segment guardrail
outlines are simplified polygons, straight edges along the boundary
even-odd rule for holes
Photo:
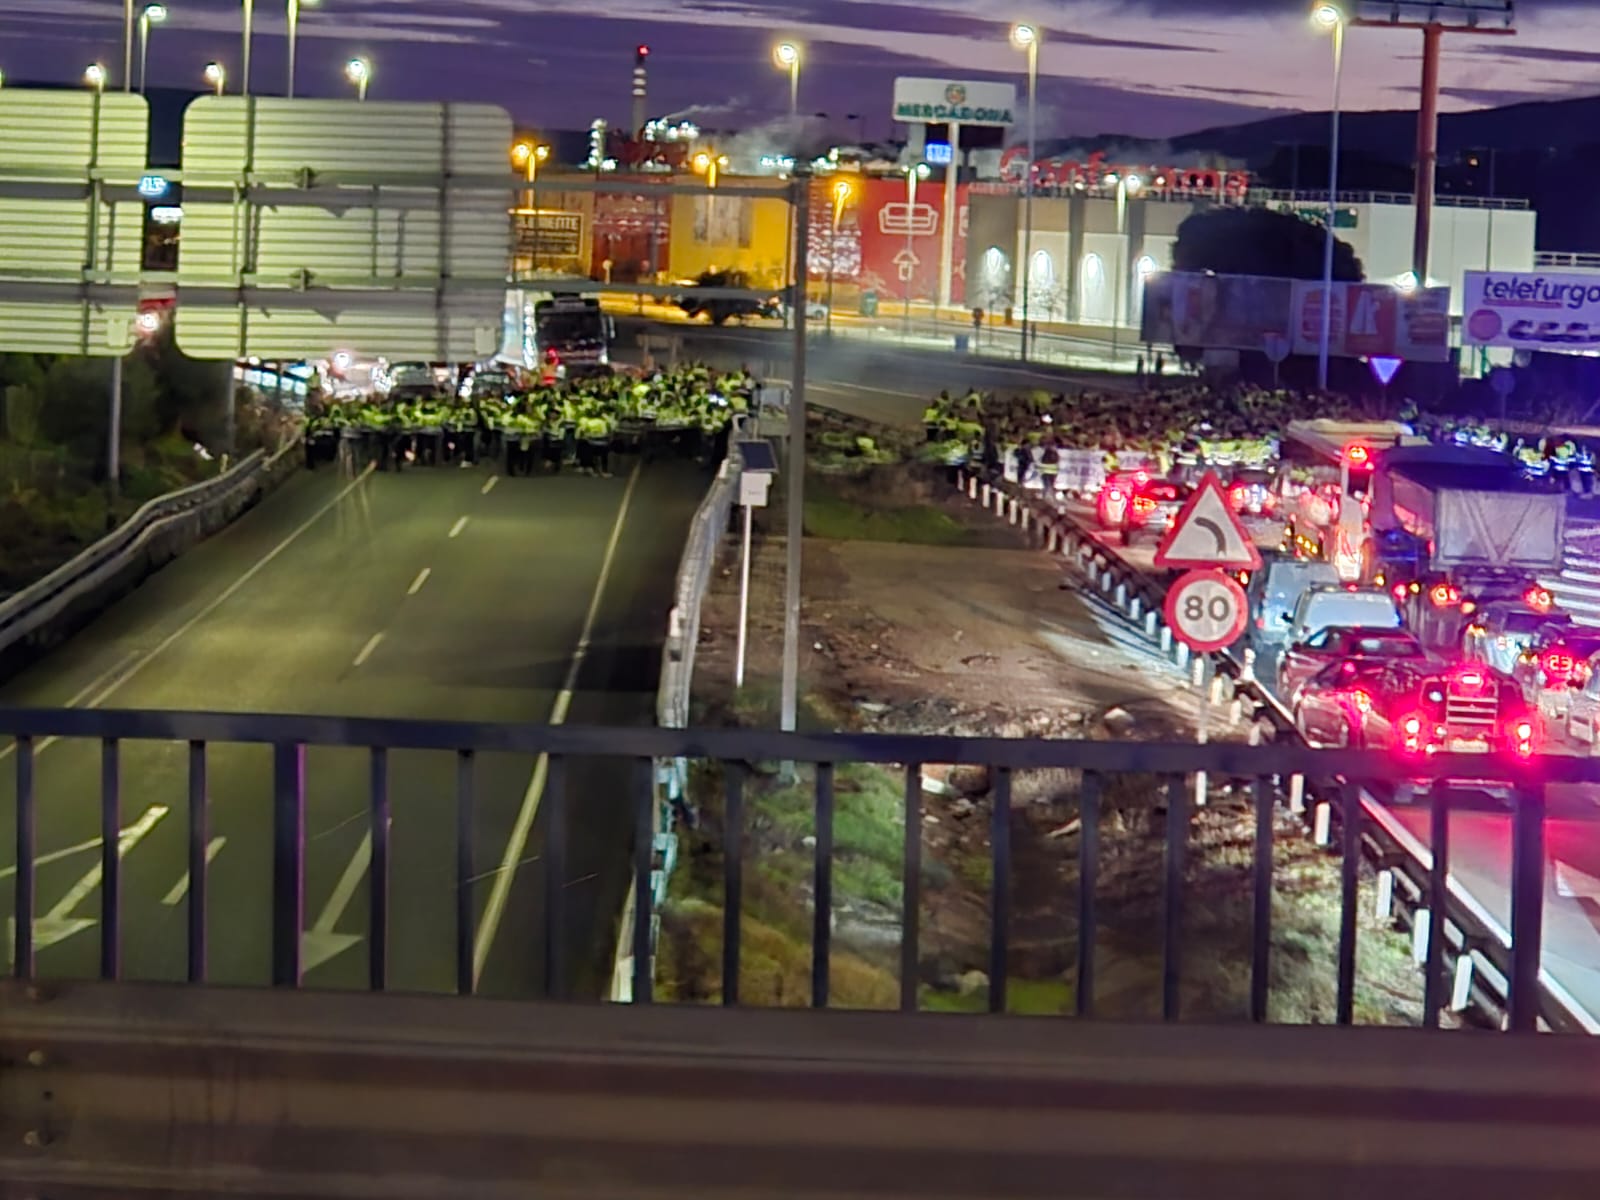
[[[1011,794],[1018,775],[1042,770],[1077,771],[1080,820],[1076,1006],[1081,1016],[1094,1016],[1102,799],[1117,776],[1161,777],[1146,784],[1163,846],[1159,1000],[1164,1020],[1182,1017],[1191,820],[1189,775],[1251,782],[1254,810],[1250,1018],[1266,1021],[1271,975],[1275,779],[1306,777],[1324,797],[1342,793],[1336,1011],[1339,1024],[1354,1022],[1359,867],[1373,828],[1359,789],[1383,783],[1487,774],[1512,792],[1511,934],[1504,952],[1508,1029],[1533,1032],[1540,1010],[1551,1025],[1564,1025],[1561,1010],[1540,989],[1544,886],[1545,789],[1552,783],[1600,782],[1600,761],[1552,758],[1526,763],[1452,754],[1416,764],[1382,752],[1310,750],[1301,746],[831,734],[807,735],[736,729],[611,728],[255,714],[85,709],[0,710],[0,736],[11,736],[17,825],[11,876],[15,975],[23,980],[82,975],[92,939],[53,940],[39,918],[41,880],[59,888],[61,876],[39,868],[40,809],[48,803],[52,841],[88,837],[100,860],[87,890],[68,890],[70,918],[98,891],[98,976],[120,979],[125,934],[137,929],[140,957],[159,955],[158,977],[210,982],[211,939],[226,947],[229,982],[297,988],[320,966],[306,960],[309,754],[332,746],[370,759],[349,785],[370,845],[369,870],[349,887],[366,901],[366,986],[391,988],[391,914],[405,926],[412,970],[463,995],[475,991],[474,948],[480,890],[493,885],[474,840],[478,760],[489,755],[550,756],[540,816],[546,831],[531,892],[541,906],[526,963],[543,998],[567,999],[566,970],[573,938],[564,917],[576,803],[623,803],[632,818],[629,997],[640,1004],[653,998],[652,937],[658,912],[655,761],[696,758],[720,768],[725,783],[721,999],[728,1006],[740,1002],[745,791],[755,763],[799,763],[812,795],[811,878],[800,883],[812,900],[810,1006],[830,1007],[834,900],[835,768],[852,763],[895,765],[903,769],[899,1005],[906,1012],[920,1006],[923,873],[922,764],[952,764],[986,768],[992,786],[978,810],[989,827],[988,1011],[1006,1012],[1011,939]],[[140,780],[188,778],[161,793],[163,806],[187,808],[169,829],[187,843],[186,889],[169,901],[164,878],[131,893],[121,869],[124,750],[140,762]],[[208,866],[214,810],[208,763],[213,743],[267,749],[271,756],[225,792],[229,828],[249,827],[271,852],[271,872],[227,877],[228,911],[212,911]],[[395,845],[437,847],[425,873],[450,879],[449,941],[437,904],[390,905]],[[390,762],[430,771],[429,754],[441,755],[453,766],[454,786],[422,806],[390,806]],[[72,774],[39,775],[36,756],[59,739],[88,739],[99,751],[98,805],[89,782]],[[1439,854],[1427,876],[1433,897],[1445,896],[1448,855]],[[1447,993],[1428,987],[1423,1024],[1436,1025]],[[1427,962],[1442,964],[1443,922],[1429,932]],[[267,952],[256,960],[248,937],[261,930]],[[1433,790],[1434,819],[1446,812],[1444,792]],[[59,892],[44,897],[61,924]],[[573,763],[595,761],[578,780]]]
[[[1369,788],[1344,789],[1298,774],[1290,779],[1289,806],[1324,837],[1331,817],[1353,795],[1362,810],[1359,822],[1345,822],[1345,830],[1360,827],[1360,848],[1373,868],[1400,886],[1380,886],[1379,895],[1397,908],[1421,943],[1428,989],[1427,1012],[1444,1003],[1445,990],[1456,998],[1466,997],[1493,1020],[1517,1021],[1514,976],[1517,971],[1532,972],[1522,985],[1538,987],[1540,1015],[1552,1029],[1600,1034],[1600,1015],[1588,1013],[1534,960],[1516,954],[1516,919],[1509,930],[1448,873],[1447,810],[1440,788],[1431,796],[1430,841],[1446,850],[1436,857],[1398,822]],[[1196,656],[1174,637],[1163,616],[1166,583],[1119,557],[1071,514],[1016,489],[962,471],[957,485],[969,498],[1027,532],[1042,548],[1074,564],[1095,592],[1182,669],[1205,659],[1213,672],[1211,700],[1234,705],[1234,717],[1251,720],[1250,744],[1261,744],[1268,725],[1274,742],[1305,746],[1288,709],[1254,674],[1254,651]],[[1513,879],[1512,908],[1542,904],[1542,891],[1520,894]],[[1447,986],[1443,971],[1447,954],[1454,962]],[[1538,853],[1543,854],[1524,841],[1514,853]],[[1426,916],[1443,910],[1447,921],[1434,923]],[[1517,857],[1513,871],[1529,867]]]
[[[218,476],[147,502],[112,532],[47,575],[0,602],[0,664],[33,653],[69,635],[87,619],[192,544],[229,522],[258,497],[264,484],[291,464],[297,439],[270,456],[258,449]]]
[[[720,466],[716,478],[692,518],[676,578],[673,607],[670,614],[657,699],[657,721],[663,728],[686,728],[690,714],[690,698],[695,652],[698,640],[702,604],[720,543],[727,531],[738,484],[737,466],[732,455]]]

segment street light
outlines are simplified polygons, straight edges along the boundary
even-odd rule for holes
[[[92,63],[85,69],[84,76],[85,83],[98,92],[104,92],[107,76],[105,68],[100,63]]]
[[[287,0],[287,73],[286,96],[292,98],[295,93],[297,33],[301,5],[314,6],[319,0]]]
[[[1333,3],[1321,3],[1313,11],[1313,24],[1332,33],[1333,57],[1329,185],[1325,228],[1321,320],[1318,356],[1318,389],[1325,392],[1328,387],[1333,298],[1332,289],[1340,139],[1340,106],[1344,34],[1346,19],[1344,12]]]
[[[784,42],[776,46],[773,52],[774,61],[779,67],[788,71],[790,88],[789,117],[794,118],[797,114],[799,74],[801,62],[801,54],[799,48],[792,42]]]
[[[532,209],[534,205],[532,187],[536,181],[538,164],[548,157],[550,149],[548,145],[541,144],[537,145],[528,141],[517,142],[513,148],[512,153],[513,160],[517,165],[525,168],[527,182],[530,186],[525,198],[524,207]]]
[[[1039,32],[1030,24],[1017,24],[1011,28],[1010,39],[1014,46],[1025,51],[1027,58],[1028,123],[1027,132],[1027,160],[1025,181],[1024,246],[1022,269],[1022,329],[1020,343],[1020,356],[1025,362],[1028,355],[1028,346],[1031,270],[1031,243],[1033,228],[1033,202],[1036,135],[1036,103]]]
[[[909,331],[911,297],[917,261],[914,249],[914,236],[917,208],[916,195],[918,182],[929,177],[930,169],[925,162],[903,165],[901,170],[907,177],[906,247],[903,253],[904,258],[900,265],[900,270],[905,282],[904,307],[904,318],[907,331]]]
[[[221,63],[213,61],[207,64],[204,70],[204,78],[206,83],[214,88],[216,95],[220,96],[224,94],[226,79],[226,71]]]
[[[250,89],[251,63],[251,48],[253,33],[253,18],[254,0],[243,0],[242,51],[241,76],[241,94],[248,97]]]
[[[159,3],[152,3],[144,6],[140,13],[138,22],[139,50],[138,90],[142,96],[146,90],[148,50],[152,25],[164,23],[168,16],[168,11],[164,5]]]
[[[345,74],[348,80],[356,86],[359,101],[365,101],[372,73],[372,68],[368,59],[361,57],[357,57],[348,61],[345,68]]]
[[[1117,241],[1114,282],[1112,322],[1112,356],[1116,358],[1119,332],[1127,314],[1127,294],[1130,281],[1125,256],[1127,202],[1130,196],[1137,196],[1144,183],[1137,174],[1120,175],[1114,172],[1105,178],[1104,182],[1116,187],[1116,204],[1115,208]]]
[[[827,334],[831,337],[831,326],[834,301],[834,286],[836,261],[839,239],[839,227],[843,209],[853,192],[853,187],[848,179],[837,179],[832,188],[832,206],[831,237],[828,260],[828,277],[827,310],[825,314],[825,329]]]

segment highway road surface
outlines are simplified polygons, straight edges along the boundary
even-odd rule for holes
[[[622,461],[617,477],[501,478],[489,469],[424,468],[346,478],[330,467],[303,473],[228,529],[175,562],[31,669],[0,686],[0,706],[175,708],[481,720],[652,723],[661,638],[687,523],[708,478],[689,463]],[[484,992],[522,995],[542,986],[540,771],[525,757],[484,755],[476,765],[476,959]],[[128,979],[181,979],[185,966],[186,750],[178,745],[128,745],[122,748],[123,964]],[[403,989],[453,989],[455,766],[453,755],[392,755],[391,986]],[[211,753],[210,967],[216,982],[261,983],[270,975],[271,758],[268,747],[216,746]],[[97,968],[99,746],[64,741],[38,746],[37,965],[45,976],[91,976]],[[308,755],[307,981],[318,986],[365,986],[368,859],[366,752],[311,749]],[[569,976],[580,993],[597,994],[609,972],[612,929],[627,884],[630,811],[613,769],[574,763],[569,771],[572,843],[568,860]],[[0,828],[13,829],[16,773],[0,762]],[[14,842],[0,850],[0,903],[11,916]]]

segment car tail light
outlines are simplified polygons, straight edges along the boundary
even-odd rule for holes
[[[1370,460],[1370,450],[1363,444],[1351,444],[1345,448],[1345,459],[1351,466],[1362,466],[1368,464]]]
[[[1394,597],[1397,602],[1403,602],[1409,591],[1407,584],[1396,584],[1392,590]]]
[[[1549,611],[1553,604],[1553,596],[1547,589],[1536,586],[1528,588],[1523,594],[1523,600],[1530,607],[1541,612]]]
[[[1231,488],[1229,493],[1230,501],[1235,508],[1243,507],[1246,497],[1246,489],[1241,485],[1236,485]]]
[[[1531,757],[1533,753],[1533,743],[1535,732],[1535,727],[1531,721],[1523,719],[1512,723],[1508,730],[1513,752],[1519,757]]]
[[[1404,750],[1411,753],[1419,753],[1422,747],[1423,723],[1421,716],[1417,714],[1410,714],[1400,719],[1399,728],[1402,738],[1402,745]]]
[[[1106,493],[1108,501],[1114,503],[1121,502],[1124,498],[1123,493],[1118,488],[1112,488]]]
[[[1373,699],[1371,695],[1361,690],[1354,690],[1350,695],[1351,702],[1358,712],[1365,714],[1371,711],[1373,704]]]
[[[1447,584],[1437,584],[1430,590],[1430,599],[1435,606],[1440,608],[1453,607],[1460,603],[1461,597],[1458,589]]]

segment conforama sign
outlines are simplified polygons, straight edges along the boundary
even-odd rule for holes
[[[1013,124],[1016,101],[1015,85],[992,82],[968,82],[912,77],[900,77],[895,80],[893,115],[895,120],[910,123],[956,123],[970,125],[1007,126]]]

